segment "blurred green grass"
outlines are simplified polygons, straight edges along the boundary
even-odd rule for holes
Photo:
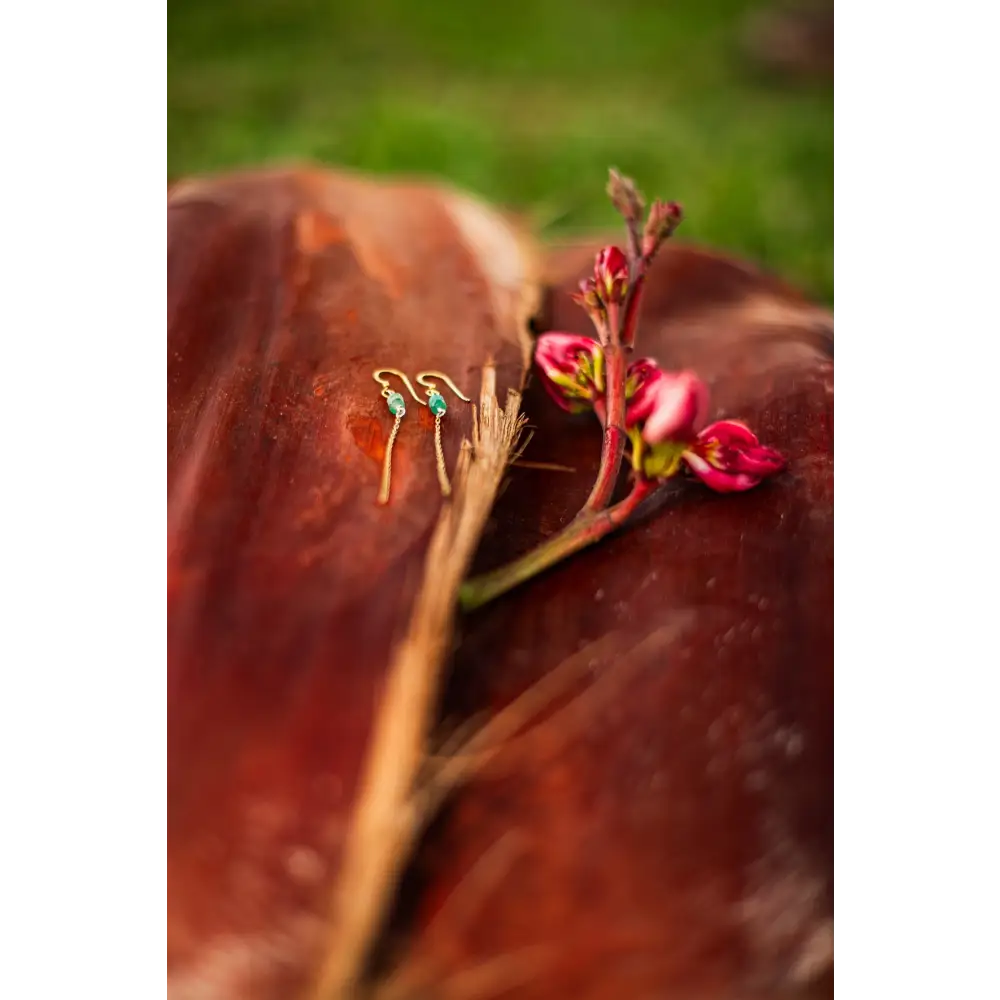
[[[457,0],[215,0],[170,0],[168,7],[168,176],[202,173],[236,166],[309,159],[380,172],[424,173],[443,177],[494,202],[549,222],[544,234],[558,237],[616,222],[603,190],[610,164],[635,178],[646,194],[681,201],[686,210],[683,238],[735,252],[782,274],[825,303],[833,300],[833,85],[777,85],[752,72],[739,51],[743,16],[761,5],[750,0],[508,0],[476,3]]]

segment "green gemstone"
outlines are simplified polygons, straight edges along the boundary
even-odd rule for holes
[[[403,397],[399,392],[391,392],[387,398],[387,403],[389,411],[394,415],[401,416],[405,414],[405,405]]]
[[[431,411],[435,416],[444,414],[448,408],[444,398],[437,392],[429,394],[428,405]]]

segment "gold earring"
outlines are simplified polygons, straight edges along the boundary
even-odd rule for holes
[[[446,469],[441,436],[441,420],[447,409],[447,403],[437,388],[435,383],[428,381],[428,377],[441,378],[459,398],[466,402],[472,401],[462,393],[447,375],[439,371],[423,371],[416,376],[416,381],[427,389],[428,398],[426,404],[435,417],[435,445],[438,477],[442,495],[446,497],[451,494],[451,488]]]
[[[402,379],[412,396],[418,403],[422,402],[405,373],[393,368],[382,368],[373,371],[373,379],[382,385],[381,396],[386,399],[389,411],[394,417],[394,422],[386,445],[379,493],[377,499],[378,504],[383,505],[388,502],[391,482],[392,450],[402,420],[406,412],[405,399],[399,392],[392,390],[389,382],[381,377],[383,372],[393,374]]]

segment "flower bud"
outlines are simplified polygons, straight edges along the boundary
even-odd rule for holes
[[[615,208],[627,222],[639,223],[644,205],[642,198],[633,180],[623,176],[612,167],[609,171],[609,180],[606,190]]]
[[[602,322],[605,316],[605,308],[596,282],[594,278],[583,279],[579,284],[579,291],[571,295],[572,300],[583,307],[597,323]]]
[[[602,399],[605,391],[603,350],[596,341],[588,337],[559,332],[549,332],[538,337],[535,350],[535,360],[542,377],[542,382],[547,392],[560,407],[570,412],[582,412],[593,408],[595,402]]]
[[[762,479],[779,472],[786,467],[786,460],[778,451],[760,444],[759,440],[746,425],[737,421],[723,420],[712,424],[699,433],[696,440],[684,453],[684,459],[691,471],[716,492],[733,492],[747,490],[759,484]]]
[[[655,254],[661,243],[670,237],[679,225],[683,218],[683,212],[681,206],[675,202],[664,203],[658,200],[653,203],[649,213],[642,237],[641,252],[644,258],[648,260]]]
[[[693,440],[699,428],[707,417],[709,398],[707,387],[694,373],[686,371],[678,373],[664,372],[657,369],[658,377],[647,376],[644,389],[636,393],[626,411],[626,426],[642,424],[642,438],[649,444],[656,444],[669,439],[683,442]]]
[[[605,305],[620,304],[624,302],[628,288],[629,278],[629,266],[626,256],[618,247],[610,246],[601,250],[596,257],[594,273],[594,284]]]

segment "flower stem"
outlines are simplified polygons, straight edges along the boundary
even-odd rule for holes
[[[638,480],[625,500],[608,509],[582,512],[564,529],[525,555],[501,568],[466,581],[459,593],[461,607],[468,612],[480,607],[584,548],[598,541],[622,525],[658,484],[652,481]]]
[[[626,355],[620,344],[613,342],[604,349],[605,363],[606,394],[604,423],[605,427],[599,470],[590,495],[581,510],[581,514],[602,510],[608,506],[618,478],[625,440],[625,397]]]
[[[640,236],[637,219],[626,219],[626,224],[628,236],[627,247],[627,252],[628,258],[632,265],[633,273],[637,263],[642,260]],[[634,281],[634,272],[632,278]]]
[[[572,522],[562,531],[519,559],[492,572],[467,581],[460,591],[460,602],[466,611],[481,606],[577,551],[600,539],[623,523],[654,487],[650,482],[639,480],[624,501],[608,509],[619,475],[625,443],[627,357],[635,342],[639,312],[648,265],[666,234],[661,235],[646,253],[645,235],[640,239],[639,216],[644,206],[633,182],[610,170],[608,193],[626,224],[628,236],[626,254],[629,266],[629,281],[624,303],[617,300],[604,304],[597,295],[598,306],[587,307],[604,353],[604,399],[595,401],[594,408],[604,425],[601,459],[597,477],[587,500]],[[679,207],[657,203],[653,208],[662,214],[670,210],[679,222]],[[592,279],[581,284],[585,303],[596,287]],[[657,214],[658,225],[670,220]]]
[[[630,345],[634,344],[637,328],[638,313],[641,302],[646,274],[646,263],[641,261],[637,268],[637,273],[631,288],[625,311],[621,338],[623,344]]]

